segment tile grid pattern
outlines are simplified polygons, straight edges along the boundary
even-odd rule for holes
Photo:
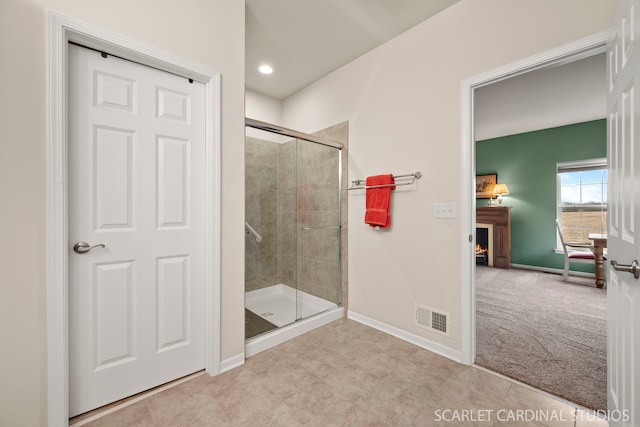
[[[342,161],[342,165],[341,174],[342,178],[341,187],[341,201],[340,218],[342,226],[340,240],[340,268],[341,298],[342,306],[348,311],[348,213],[348,171],[349,145],[349,123],[346,121],[316,132],[313,134],[343,144],[343,148],[341,153]]]
[[[258,243],[253,235],[245,232],[245,291],[249,291],[264,288],[278,283],[277,260],[278,255],[277,226],[277,210],[278,196],[276,192],[277,174],[277,154],[280,144],[251,137],[246,137],[245,150],[245,220],[262,235],[262,242]]]
[[[587,415],[573,407],[476,368],[462,365],[353,321],[341,319],[250,358],[240,367],[215,377],[200,376],[87,424],[91,426],[401,426],[459,426],[463,425],[498,426],[518,425],[543,426],[608,426],[605,421],[591,421]],[[549,421],[514,422],[506,417],[499,420],[496,413],[510,411],[545,411],[556,415]],[[461,418],[464,410],[475,412],[476,420],[451,420],[455,410]],[[481,410],[494,415],[482,421],[478,418]]]

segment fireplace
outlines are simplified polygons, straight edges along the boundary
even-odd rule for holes
[[[480,265],[493,266],[493,224],[488,224],[476,223],[476,248],[475,252],[476,256],[476,265]]]
[[[476,242],[481,245],[480,252],[485,245],[479,243],[478,229],[489,229],[488,234],[487,265],[497,268],[510,268],[511,260],[511,226],[510,215],[511,207],[501,206],[496,206],[492,207],[476,207]],[[480,262],[484,262],[484,256],[478,257],[477,255],[476,259],[480,258]],[[482,234],[486,233],[483,230]]]

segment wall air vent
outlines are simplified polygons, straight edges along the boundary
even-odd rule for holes
[[[442,335],[446,336],[450,336],[449,313],[422,305],[415,303],[414,321],[416,325]]]

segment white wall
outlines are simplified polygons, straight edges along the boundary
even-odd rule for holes
[[[106,1],[66,0],[1,0],[0,5],[0,56],[2,60],[0,86],[0,127],[3,137],[0,147],[0,219],[2,226],[0,241],[0,368],[0,426],[37,426],[46,424],[46,309],[45,268],[46,148],[45,144],[46,72],[46,12],[48,8],[221,71],[222,75],[222,237],[222,358],[228,358],[244,351],[244,314],[243,310],[244,272],[243,218],[244,206],[244,3],[233,0],[187,0],[170,2],[113,0]]]
[[[475,112],[474,120],[476,140],[482,140],[606,118],[606,57],[604,53],[598,55],[556,67],[534,71],[477,89],[474,94]]]
[[[258,120],[277,125],[282,125],[282,101],[278,99],[265,94],[248,89],[246,90],[245,107],[245,114],[247,118]]]
[[[276,125],[282,125],[282,101],[279,99],[247,88],[245,94],[245,117],[252,119],[257,120]],[[283,143],[289,141],[290,138],[247,127],[246,130],[246,136],[273,141],[274,142]]]
[[[365,201],[363,192],[349,191],[349,310],[428,339],[458,352],[461,348],[460,308],[461,286],[467,286],[459,272],[461,239],[465,239],[458,219],[433,219],[433,202],[449,201],[460,204],[461,140],[461,80],[598,32],[607,29],[612,21],[615,4],[607,0],[535,0],[463,0],[391,41],[345,66],[284,101],[284,125],[305,132],[310,132],[338,122],[349,120],[349,180],[382,173],[406,174],[419,170],[424,174],[415,191],[396,189],[392,201],[392,228],[388,231],[374,231],[363,223]],[[431,333],[413,325],[413,307],[414,301],[450,312],[452,321],[450,338]]]

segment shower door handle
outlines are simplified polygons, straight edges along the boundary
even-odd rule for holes
[[[302,227],[302,230],[305,231],[313,230],[330,229],[340,229],[341,227],[341,225],[336,225],[338,226],[334,226],[316,227]]]

